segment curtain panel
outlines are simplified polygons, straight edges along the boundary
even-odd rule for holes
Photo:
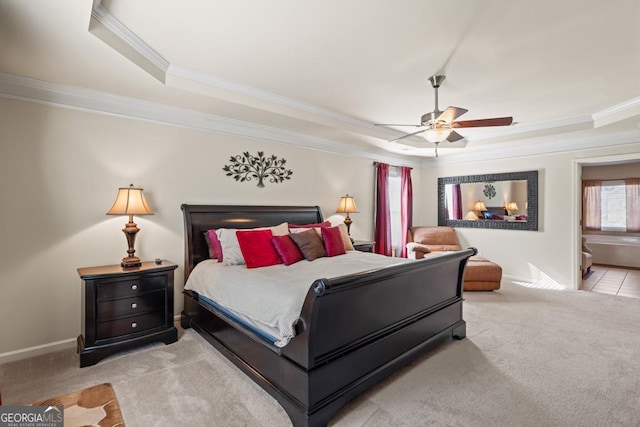
[[[626,228],[627,232],[640,232],[640,178],[630,178],[625,180],[626,204]]]
[[[374,240],[375,238],[374,252],[380,254],[388,256],[392,256],[391,225],[391,219],[389,197],[389,164],[379,163],[376,166],[376,202],[375,217]]]
[[[596,180],[584,180],[582,184],[583,189],[582,212],[582,230],[601,230],[601,191],[602,181]]]
[[[402,167],[401,171],[401,245],[400,256],[407,258],[407,250],[406,246],[408,242],[407,237],[408,230],[412,227],[413,209],[413,200],[411,174],[412,168],[408,167]]]

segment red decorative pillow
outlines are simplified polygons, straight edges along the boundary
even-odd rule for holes
[[[209,257],[213,259],[217,258],[218,262],[223,262],[223,253],[221,244],[219,239],[216,233],[216,230],[208,230],[205,234],[205,239],[209,247]]]
[[[254,268],[274,265],[283,263],[271,241],[272,237],[272,232],[269,228],[265,230],[249,230],[245,231],[241,230],[236,231],[236,236],[244,259],[248,268]]]
[[[304,259],[303,255],[296,244],[289,235],[283,236],[272,236],[272,242],[275,248],[283,262],[287,266],[300,261]]]
[[[321,228],[321,233],[324,246],[326,253],[328,257],[345,254],[346,252],[343,240],[341,231],[339,227],[331,227],[329,228]]]
[[[306,228],[323,227],[321,228],[327,227],[331,227],[331,223],[329,221],[325,221],[321,223],[308,224],[302,225],[292,224],[290,223],[288,224],[289,228]]]

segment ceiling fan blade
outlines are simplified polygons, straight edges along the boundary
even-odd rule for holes
[[[427,128],[428,129],[423,129],[413,133],[407,134],[395,139],[388,141],[390,143],[396,142],[396,141],[413,136],[426,131],[429,129]]]
[[[464,138],[462,135],[457,132],[452,130],[450,134],[447,138],[446,140],[449,142],[455,142],[459,140]]]
[[[502,126],[507,126],[513,123],[513,117],[501,117],[499,118],[482,119],[476,120],[460,121],[452,122],[451,125],[452,128],[460,128],[479,127]]]
[[[441,113],[437,120],[438,121],[444,121],[450,123],[454,121],[457,117],[462,115],[468,111],[468,110],[461,108],[457,107],[449,106],[445,111]]]
[[[388,123],[379,124],[377,123],[373,125],[376,126],[394,126],[401,127],[399,126],[417,127],[421,127],[424,125],[418,124],[386,124]]]

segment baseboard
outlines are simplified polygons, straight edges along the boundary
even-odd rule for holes
[[[556,282],[550,278],[546,277],[541,278],[541,280],[533,280],[530,278],[521,278],[513,276],[507,275],[502,275],[502,284],[508,283],[516,285],[521,286],[532,288],[544,289],[563,290],[571,290],[574,288],[569,285]]]
[[[11,362],[28,358],[42,355],[58,351],[65,350],[76,347],[77,343],[77,338],[73,338],[64,340],[27,348],[4,353],[0,353],[0,365]],[[174,324],[180,325],[181,315],[174,315]]]
[[[64,340],[41,345],[18,350],[13,351],[0,354],[0,364],[3,364],[15,361],[29,358],[76,347],[77,339],[75,338]]]

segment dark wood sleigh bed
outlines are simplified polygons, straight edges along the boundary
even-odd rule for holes
[[[295,426],[325,426],[335,412],[356,396],[414,359],[426,350],[452,337],[462,339],[466,334],[466,324],[462,317],[462,291],[464,269],[468,258],[476,253],[474,247],[446,255],[369,271],[335,279],[319,278],[310,285],[296,328],[296,336],[284,347],[278,348],[223,313],[199,300],[199,295],[192,291],[184,291],[184,309],[181,323],[184,328],[192,327],[281,404]],[[181,205],[184,214],[185,234],[185,280],[198,263],[208,258],[208,250],[204,237],[205,230],[221,228],[250,228],[275,225],[286,221],[293,224],[319,223],[323,220],[320,207],[195,205]]]

